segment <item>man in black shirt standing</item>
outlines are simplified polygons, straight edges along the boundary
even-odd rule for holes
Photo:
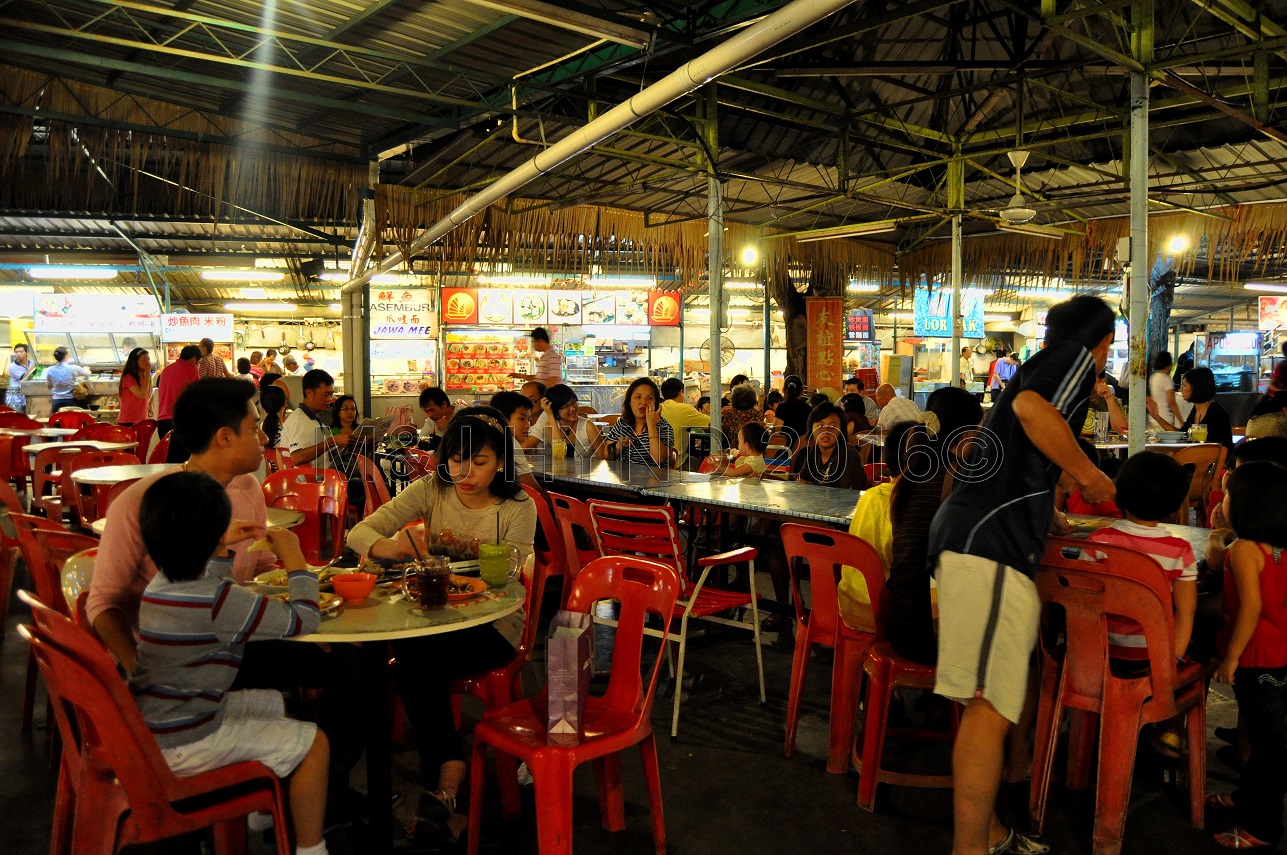
[[[990,411],[977,442],[967,454],[953,490],[936,515],[930,533],[930,561],[935,561],[940,611],[940,625],[936,693],[966,704],[953,754],[955,831],[954,855],[1009,852],[1037,855],[1050,847],[1002,825],[994,812],[1008,733],[1020,719],[1027,700],[1029,665],[1037,637],[1040,603],[1032,576],[1043,552],[1054,509],[1054,487],[1063,471],[1076,480],[1086,500],[1093,503],[1113,498],[1114,485],[1081,450],[1075,437],[1084,422],[1097,375],[1103,370],[1114,335],[1115,316],[1106,303],[1096,297],[1080,296],[1052,307],[1048,314],[1045,348],[1019,367]]]

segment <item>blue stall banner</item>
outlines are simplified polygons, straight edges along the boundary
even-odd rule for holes
[[[951,338],[952,334],[952,323],[951,290],[943,288],[932,289],[918,286],[914,293],[914,305],[913,330],[915,336]],[[962,338],[982,338],[984,334],[983,312],[984,308],[984,292],[967,288],[962,294],[964,312]]]

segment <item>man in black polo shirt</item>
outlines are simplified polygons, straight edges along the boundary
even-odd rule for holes
[[[1080,296],[1055,306],[1049,311],[1044,349],[1018,368],[990,412],[948,499],[936,514],[930,533],[930,557],[935,563],[940,612],[939,654],[935,692],[966,704],[954,750],[955,855],[1008,852],[1035,855],[1050,847],[1003,826],[994,812],[1008,733],[1023,711],[1028,690],[1029,663],[1037,636],[1040,604],[1032,576],[1044,549],[1054,509],[1054,487],[1063,471],[1076,480],[1086,500],[1093,503],[1113,498],[1114,485],[1079,448],[1075,436],[1084,421],[1097,375],[1104,368],[1114,335],[1114,312],[1098,297]]]

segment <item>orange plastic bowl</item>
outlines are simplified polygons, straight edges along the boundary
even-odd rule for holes
[[[335,593],[347,602],[353,602],[362,600],[369,596],[373,590],[378,577],[374,574],[363,572],[355,572],[333,576],[331,580]]]

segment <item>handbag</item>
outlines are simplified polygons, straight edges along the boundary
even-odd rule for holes
[[[558,742],[560,738],[575,737],[582,731],[586,696],[591,676],[591,620],[588,614],[560,610],[551,622],[546,654],[547,668],[547,738],[552,742]]]

